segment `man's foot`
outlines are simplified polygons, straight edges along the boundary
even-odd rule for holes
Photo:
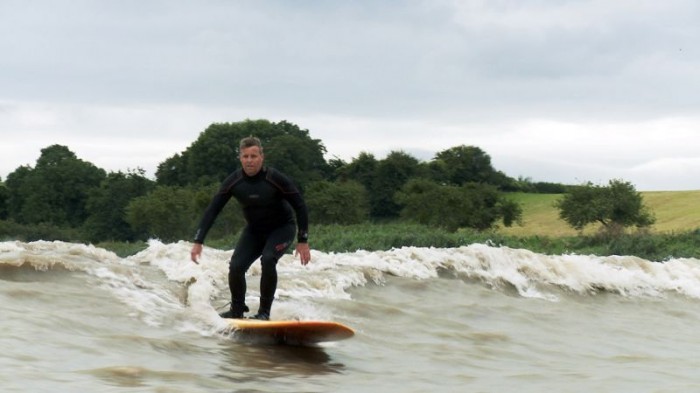
[[[258,314],[248,317],[249,319],[264,320],[266,321],[270,319],[270,315],[267,313],[261,312],[256,313]]]
[[[242,306],[244,308],[235,310],[231,307],[229,310],[219,314],[220,318],[239,319],[244,318],[244,312],[250,311],[248,310],[250,309],[246,306]]]
[[[222,318],[235,319],[239,319],[243,318],[243,312],[234,312],[233,310],[229,310],[219,314],[220,317]]]

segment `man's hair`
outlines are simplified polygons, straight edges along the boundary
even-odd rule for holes
[[[256,137],[250,136],[242,139],[241,139],[239,147],[239,155],[242,150],[247,148],[256,146],[259,147],[260,153],[264,152],[263,151],[263,148],[260,139]]]

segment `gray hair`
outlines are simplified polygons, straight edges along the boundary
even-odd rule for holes
[[[241,139],[239,146],[239,155],[242,150],[247,148],[256,146],[259,147],[260,153],[264,152],[263,151],[263,148],[261,142],[259,138],[252,136],[251,136]]]

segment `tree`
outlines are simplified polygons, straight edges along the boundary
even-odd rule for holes
[[[330,171],[328,176],[326,180],[333,181],[340,180],[338,181],[342,181],[345,179],[341,179],[340,176],[344,168],[348,166],[346,162],[336,156],[335,156],[327,161],[328,167]]]
[[[371,216],[377,218],[395,218],[399,216],[401,208],[394,199],[394,196],[408,180],[414,177],[418,177],[420,173],[420,165],[417,159],[402,151],[392,151],[386,158],[378,162],[372,184],[369,188],[371,191],[370,196]]]
[[[24,186],[32,172],[32,167],[24,165],[17,168],[9,174],[5,183],[7,190],[7,212],[8,218],[12,219],[18,222],[26,222],[22,216],[22,208],[25,201],[25,195]]]
[[[369,218],[369,206],[367,198],[367,192],[360,183],[355,181],[339,182],[318,181],[310,184],[305,194],[305,198],[309,213],[309,218],[312,223],[317,224],[334,224],[345,225],[362,223]]]
[[[506,227],[521,220],[522,208],[516,203],[503,197],[494,186],[485,184],[469,183],[459,186],[439,184],[431,180],[423,179],[413,179],[406,184],[397,195],[396,199],[402,206],[401,217],[410,221],[414,221],[426,225],[443,228],[449,231],[455,231],[461,228],[471,228],[479,230],[485,230],[494,227],[500,219]]]
[[[8,217],[8,206],[9,192],[7,187],[4,182],[3,183],[0,177],[0,220],[6,220]]]
[[[126,219],[133,231],[149,238],[157,238],[163,241],[173,241],[192,238],[197,215],[194,210],[194,192],[189,189],[166,186],[157,186],[153,191],[146,195],[135,198],[126,206]]]
[[[41,155],[37,161],[34,169],[26,166],[20,167],[8,176],[7,184],[9,193],[8,201],[9,217],[19,222],[32,224],[47,223],[59,226],[80,227],[87,217],[87,212],[85,207],[89,190],[98,186],[105,177],[105,171],[96,167],[91,163],[78,159],[75,154],[65,146],[53,145],[41,150]]]
[[[142,168],[124,173],[120,171],[110,173],[98,188],[92,189],[89,193],[86,208],[89,214],[84,226],[84,231],[88,239],[94,242],[106,240],[131,241],[144,237],[143,234],[135,233],[126,220],[126,208],[132,199],[145,195],[154,188],[154,182],[144,176],[145,172]]]
[[[339,166],[336,170],[336,177],[342,181],[356,181],[363,185],[369,191],[374,184],[374,180],[376,176],[376,172],[378,164],[378,160],[370,153],[366,152],[362,152],[348,164]]]
[[[311,144],[304,140],[292,135],[280,135],[270,139],[270,141],[264,146],[265,160],[266,164],[281,170],[292,179],[299,187],[303,189],[310,183],[316,181],[323,180],[329,172],[328,166],[323,157],[324,149],[320,149],[318,145]]]
[[[443,182],[454,185],[460,185],[471,182],[478,183],[483,183],[495,185],[503,190],[512,190],[515,186],[515,180],[510,178],[501,172],[494,169],[491,163],[491,158],[488,154],[478,147],[472,146],[460,145],[437,153],[435,157],[429,166],[432,173],[439,182]]]
[[[302,189],[309,182],[326,178],[330,173],[330,168],[323,158],[326,150],[321,141],[310,137],[308,131],[286,121],[275,123],[265,120],[247,120],[236,123],[214,123],[201,133],[197,139],[183,152],[167,159],[159,165],[156,174],[158,185],[204,185],[221,182],[227,175],[240,167],[238,155],[238,145],[241,139],[251,135],[259,138],[263,145],[267,164],[273,166],[290,175]]]
[[[652,225],[655,221],[653,215],[644,204],[642,197],[631,183],[616,179],[609,181],[608,186],[599,186],[588,182],[578,187],[574,187],[559,200],[554,205],[559,209],[559,216],[575,229],[581,230],[586,226],[596,222],[602,224],[603,228],[610,233],[616,233],[629,226],[644,227]]]
[[[440,166],[446,176],[445,180],[451,184],[456,185],[461,185],[468,182],[473,182],[488,183],[495,169],[491,166],[491,157],[480,148],[473,146],[460,145],[437,153],[434,160],[442,163]]]
[[[188,155],[187,151],[180,154],[175,154],[159,164],[156,171],[157,183],[161,185],[180,186],[186,186],[189,182],[187,169]]]

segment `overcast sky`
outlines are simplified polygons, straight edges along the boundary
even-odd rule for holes
[[[427,161],[437,152],[457,145],[477,145],[491,156],[494,167],[512,177],[571,184],[625,179],[641,190],[700,190],[700,2],[693,0],[627,0],[557,1],[552,0],[296,1],[0,0],[0,178],[22,165],[34,166],[42,148],[55,144],[66,145],[81,158],[109,171],[143,168],[152,178],[158,163],[187,148],[210,123],[262,119],[293,122],[326,145],[328,156],[349,160],[366,151],[382,159],[389,151],[400,150]]]

